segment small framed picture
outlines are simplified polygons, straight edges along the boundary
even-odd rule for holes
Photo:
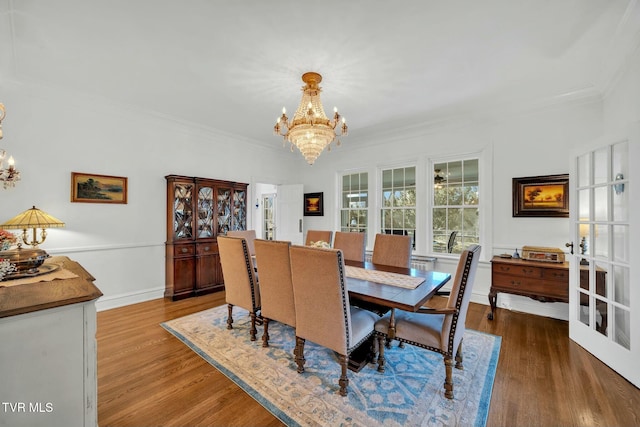
[[[323,192],[317,193],[304,193],[304,216],[323,216]]]
[[[569,217],[569,174],[563,174],[561,175],[552,175],[516,178],[512,178],[513,196],[513,217]]]
[[[127,177],[123,177],[73,172],[71,174],[71,202],[92,203],[102,203],[127,204]]]

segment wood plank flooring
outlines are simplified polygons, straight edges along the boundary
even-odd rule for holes
[[[224,304],[224,292],[174,302],[161,299],[98,313],[98,421],[100,426],[281,426],[281,422],[213,367],[159,326],[161,322]],[[640,426],[640,391],[568,338],[568,324],[564,321],[498,309],[494,321],[487,321],[488,306],[471,303],[467,319],[467,328],[503,336],[487,426]]]

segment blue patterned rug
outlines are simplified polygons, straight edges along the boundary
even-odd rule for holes
[[[345,399],[338,394],[339,365],[334,352],[307,341],[305,348],[305,373],[298,375],[293,355],[295,344],[295,332],[293,328],[273,321],[269,324],[270,348],[262,348],[260,327],[258,340],[252,343],[249,338],[249,312],[234,307],[234,330],[226,330],[227,309],[225,305],[166,322],[162,326],[223,373],[288,426],[432,426],[485,426],[487,418],[501,342],[500,337],[470,330],[466,331],[463,344],[464,370],[453,369],[455,400],[444,398],[444,364],[441,355],[407,345],[402,350],[395,345],[385,351],[386,362],[384,374],[376,371],[377,364],[370,364],[357,373],[348,370],[349,384],[348,395]]]

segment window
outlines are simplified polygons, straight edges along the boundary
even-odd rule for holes
[[[343,175],[342,179],[342,195],[341,218],[341,231],[346,232],[362,232],[366,233],[367,229],[368,211],[368,172]]]
[[[434,185],[432,211],[433,251],[443,253],[461,253],[466,246],[475,243],[479,243],[479,187],[478,158],[438,163],[434,163],[433,178]]]
[[[382,197],[381,220],[381,232],[387,234],[393,234],[408,235],[412,236],[412,245],[415,250],[416,210],[416,166],[410,167],[382,170]]]

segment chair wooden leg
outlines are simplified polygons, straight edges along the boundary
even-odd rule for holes
[[[455,367],[460,370],[464,370],[463,361],[462,344],[462,340],[461,340],[457,350],[455,358],[456,362]]]
[[[384,372],[385,370],[385,366],[384,368],[385,363],[384,352],[385,344],[384,346],[385,337],[381,335],[377,336],[378,342],[378,361],[377,359],[378,366],[377,370],[380,372]]]
[[[250,337],[251,341],[256,341],[257,330],[256,327],[256,313],[251,311],[250,316],[251,320]]]
[[[233,305],[232,304],[228,304],[228,312],[227,325],[227,329],[233,329],[232,323],[233,323],[232,313],[233,307]]]
[[[304,373],[304,365],[306,361],[304,357],[304,351],[305,339],[296,336],[296,347],[294,351],[295,355],[295,360],[297,364],[297,373]]]
[[[341,375],[339,381],[340,389],[339,394],[342,396],[347,396],[347,389],[349,382],[347,375],[347,372],[349,360],[349,355],[340,355],[339,359],[341,367]]]
[[[269,347],[269,338],[268,329],[269,319],[265,317],[263,320],[263,330],[264,330],[262,339],[263,343],[262,346],[265,347]]]
[[[453,365],[453,361],[451,357],[445,356],[444,360],[445,368],[446,375],[444,385],[445,393],[445,397],[449,399],[454,399],[453,388],[452,371]]]

